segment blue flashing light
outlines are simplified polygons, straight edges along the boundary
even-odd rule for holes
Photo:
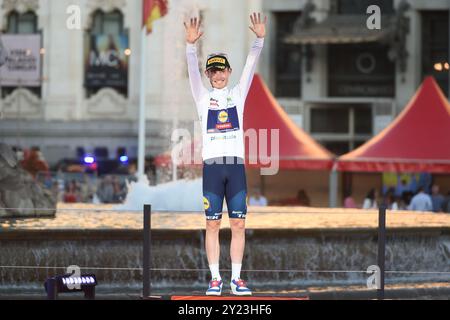
[[[85,156],[84,158],[84,162],[87,164],[93,164],[95,162],[95,158],[91,156]]]

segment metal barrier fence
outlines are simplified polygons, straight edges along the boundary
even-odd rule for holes
[[[147,204],[143,206],[143,210],[135,211],[143,213],[142,244],[142,255],[143,259],[142,263],[142,267],[105,267],[83,266],[82,268],[90,270],[138,271],[142,271],[142,298],[152,297],[152,272],[208,272],[210,269],[200,268],[151,268],[151,263],[154,257],[152,250],[152,212],[151,205]],[[388,270],[385,269],[386,253],[386,208],[382,207],[378,209],[377,246],[377,268],[373,269],[374,281],[378,299],[385,299],[385,274],[433,274],[450,275],[450,271],[432,271]],[[370,270],[319,270],[297,269],[243,269],[242,272],[257,273],[328,273],[332,274],[347,273],[357,273],[368,274]],[[7,265],[0,265],[0,269],[66,269],[66,267],[60,266]],[[62,208],[61,211],[71,211],[78,212],[84,210],[78,208],[74,209],[66,208]],[[88,211],[119,211],[110,209],[88,209]],[[223,271],[232,271],[228,269],[220,269]],[[12,209],[10,208],[0,208],[1,209]],[[165,211],[157,211],[159,213]]]

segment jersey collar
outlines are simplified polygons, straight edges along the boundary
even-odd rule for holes
[[[213,88],[213,91],[216,93],[224,93],[228,92],[228,88],[227,86],[221,89]]]

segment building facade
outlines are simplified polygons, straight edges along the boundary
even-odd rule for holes
[[[183,20],[195,15],[202,15],[206,33],[199,45],[200,59],[204,60],[208,51],[227,51],[236,70],[242,69],[252,39],[247,26],[247,12],[259,9],[256,3],[243,4],[236,0],[220,4],[207,1],[171,1],[168,15],[155,22],[153,31],[146,39],[146,67],[143,71],[140,65],[141,51],[141,1],[127,0],[17,0],[11,1],[5,0],[0,3],[0,21],[3,37],[9,34],[19,35],[40,34],[41,81],[38,86],[2,85],[0,132],[1,141],[23,149],[38,146],[49,162],[54,163],[62,158],[74,158],[80,151],[105,154],[114,157],[118,148],[125,148],[131,158],[137,155],[137,144],[140,72],[145,72],[146,135],[146,155],[155,155],[166,150],[171,145],[170,136],[173,128],[183,126],[193,129],[192,121],[196,119],[196,113],[190,91],[185,60],[185,46]],[[122,63],[122,73],[112,74],[112,68],[106,69],[107,65],[112,63],[109,48],[105,43],[109,37],[117,39],[115,51],[126,56],[117,57]],[[75,25],[77,11],[80,15],[80,29]],[[97,60],[91,57],[92,52],[98,51]],[[226,16],[234,17],[227,23],[223,23]],[[236,13],[235,6],[239,7],[240,14]],[[104,69],[96,68],[96,63],[101,65]],[[109,82],[101,77],[109,77]],[[233,75],[234,82],[238,75]]]
[[[326,0],[306,1],[263,1],[263,8],[270,16],[275,27],[270,28],[270,53],[262,58],[270,58],[261,67],[279,101],[296,122],[327,148],[338,155],[345,153],[359,146],[386,127],[406,105],[426,75],[433,75],[448,98],[449,88],[449,13],[450,5],[449,1],[397,0]],[[381,24],[379,30],[370,30],[366,24],[373,12],[366,13],[370,5],[378,5]]]
[[[445,0],[370,0],[287,0],[279,1],[261,0],[241,1],[169,0],[169,14],[155,22],[153,31],[146,39],[146,67],[141,67],[141,1],[131,0],[2,0],[0,4],[0,24],[3,36],[35,34],[40,36],[40,84],[31,86],[23,84],[9,85],[1,84],[1,102],[0,141],[22,148],[38,146],[51,165],[62,158],[73,158],[84,152],[98,153],[111,158],[124,148],[130,157],[137,156],[137,145],[140,73],[145,72],[146,134],[146,155],[156,155],[170,148],[172,129],[182,127],[193,131],[196,114],[189,86],[184,51],[185,47],[183,21],[192,16],[201,16],[205,35],[199,42],[200,68],[209,52],[228,52],[233,69],[231,83],[236,83],[254,36],[248,29],[249,13],[262,10],[269,18],[268,33],[258,69],[280,103],[296,123],[334,153],[342,154],[362,144],[392,121],[412,96],[426,74],[434,74],[447,96],[449,91],[449,2]],[[357,30],[366,29],[366,8],[375,3],[381,10],[381,31],[389,30],[381,36],[374,37],[366,30],[359,35]],[[334,35],[341,29],[347,31]]]

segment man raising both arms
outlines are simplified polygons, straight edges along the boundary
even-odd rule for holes
[[[207,57],[205,74],[213,88],[209,91],[203,85],[199,69],[195,43],[204,34],[200,30],[200,22],[195,18],[191,19],[189,24],[185,23],[187,47],[186,52],[191,89],[195,102],[202,127],[203,189],[203,199],[206,217],[206,234],[205,247],[212,279],[206,292],[207,295],[221,295],[223,283],[219,271],[219,259],[220,253],[219,232],[222,215],[223,199],[226,199],[232,236],[230,248],[230,253],[232,265],[232,275],[230,284],[232,293],[236,295],[251,295],[251,291],[240,277],[240,273],[245,245],[245,219],[247,211],[246,199],[247,193],[245,168],[244,163],[244,147],[243,118],[245,101],[254,75],[256,64],[262,49],[266,32],[266,16],[262,22],[260,14],[254,13],[250,16],[251,24],[250,28],[256,35],[238,84],[230,89],[227,85],[232,71],[226,54],[220,53],[211,54]]]

